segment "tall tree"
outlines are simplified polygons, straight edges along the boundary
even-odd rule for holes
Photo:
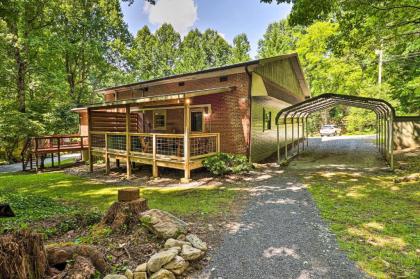
[[[222,66],[228,64],[231,54],[231,47],[223,37],[216,31],[211,29],[207,29],[203,34],[203,44],[204,50],[206,54],[206,66],[210,68],[211,67],[217,67]]]
[[[203,45],[205,44],[202,33],[197,29],[193,29],[184,37],[180,46],[179,59],[176,64],[176,72],[179,73],[192,72],[196,71],[201,70],[207,67],[206,53]]]
[[[251,48],[246,33],[242,33],[234,37],[233,42],[232,55],[230,63],[237,63],[249,61],[251,59],[249,53]]]
[[[157,72],[156,71],[158,77],[168,76],[174,74],[175,70],[175,65],[178,59],[180,43],[181,43],[181,37],[179,33],[175,31],[172,25],[164,23],[155,33],[155,36],[157,41],[156,54],[156,61],[155,65]]]
[[[263,39],[259,41],[258,46],[258,56],[261,58],[265,58],[274,56],[284,54],[290,53],[296,49],[296,44],[297,38],[301,30],[297,27],[290,27],[287,20],[280,20],[280,21],[272,23],[269,25],[264,35],[263,34]]]
[[[124,63],[120,53],[131,40],[126,24],[123,22],[119,0],[105,1],[98,0],[94,1],[75,0],[73,1],[61,1],[57,24],[58,35],[61,39],[61,51],[63,58],[65,72],[69,90],[69,96],[76,106],[88,102],[91,95],[90,92],[97,86],[101,86],[101,80],[109,69],[109,64],[123,67]]]
[[[133,71],[135,80],[146,80],[151,79],[157,77],[157,73],[155,65],[156,63],[157,55],[156,51],[157,47],[157,41],[154,35],[152,34],[147,26],[145,26],[138,31],[136,36],[134,39],[132,48],[129,55],[129,59],[133,67]]]

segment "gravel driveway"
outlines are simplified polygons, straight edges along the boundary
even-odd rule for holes
[[[239,223],[231,224],[229,232],[225,236],[221,247],[213,254],[208,267],[198,278],[238,279],[302,278],[363,278],[367,277],[339,249],[334,236],[320,217],[318,210],[310,194],[299,180],[297,173],[304,175],[306,171],[336,168],[365,168],[384,167],[384,163],[378,155],[373,144],[374,137],[339,137],[319,139],[311,139],[310,148],[300,157],[284,169],[269,169],[262,173],[260,181],[256,181],[251,191],[253,196]]]

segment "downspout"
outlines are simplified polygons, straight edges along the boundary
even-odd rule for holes
[[[249,110],[249,127],[248,144],[247,151],[249,162],[252,163],[251,153],[252,139],[251,135],[253,134],[251,133],[252,127],[252,96],[251,92],[252,88],[252,73],[249,71],[248,66],[245,66],[245,71],[247,74],[249,79],[248,86],[248,90]]]

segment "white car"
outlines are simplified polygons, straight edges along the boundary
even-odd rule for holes
[[[335,125],[323,125],[320,130],[321,137],[324,136],[335,136],[340,134],[342,129]]]

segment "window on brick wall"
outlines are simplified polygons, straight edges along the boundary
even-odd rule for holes
[[[157,111],[153,111],[153,129],[156,130],[166,130],[166,110],[155,110]]]
[[[194,132],[203,132],[204,130],[204,117],[203,110],[192,110],[191,113],[191,131]]]

